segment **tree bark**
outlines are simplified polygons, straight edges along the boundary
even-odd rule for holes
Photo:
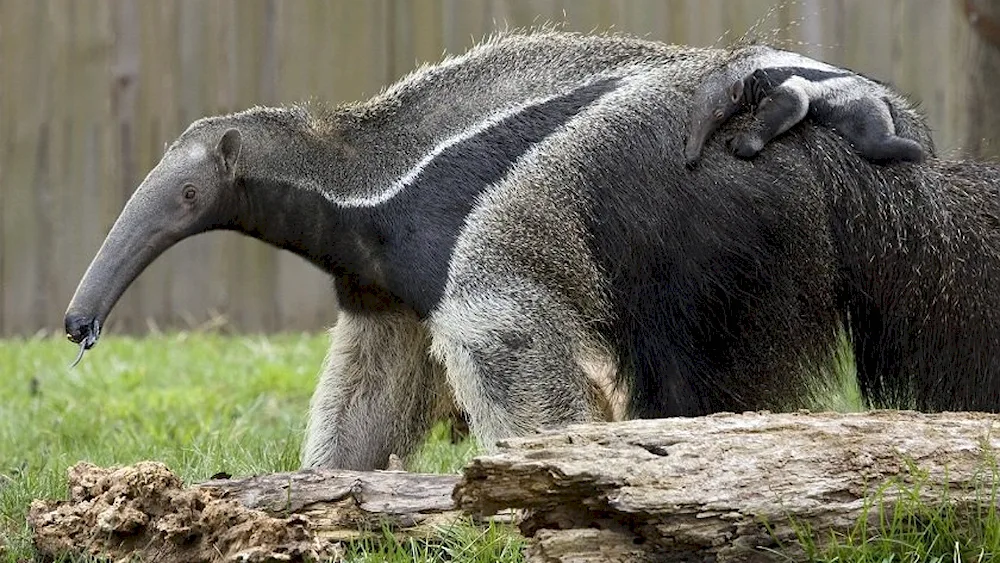
[[[970,511],[991,498],[997,473],[993,452],[1000,444],[1000,416],[975,413],[920,414],[911,412],[882,411],[862,414],[734,414],[579,426],[501,442],[497,452],[472,459],[462,477],[386,472],[303,471],[232,480],[214,480],[187,488],[160,463],[146,462],[124,468],[104,469],[81,463],[70,470],[70,501],[34,501],[28,518],[43,556],[87,553],[116,559],[135,554],[148,561],[294,561],[338,555],[342,542],[385,526],[399,534],[434,538],[464,513],[478,518],[522,508],[521,531],[530,538],[529,561],[552,563],[615,561],[761,561],[771,556],[767,549],[779,549],[784,560],[807,559],[796,543],[796,530],[809,530],[818,543],[832,533],[850,531],[865,514],[874,528],[882,515],[892,515],[898,498],[917,499],[931,507],[946,504]]]
[[[496,454],[476,457],[467,467],[455,495],[461,508],[480,515],[508,508],[528,509],[520,530],[531,539],[530,561],[553,563],[609,561],[758,561],[770,558],[768,549],[780,549],[783,556],[805,561],[805,554],[796,544],[796,530],[808,529],[819,544],[833,532],[848,532],[866,513],[873,527],[883,510],[893,512],[897,498],[918,498],[929,506],[952,503],[960,510],[970,509],[994,491],[995,462],[992,451],[1000,445],[999,416],[973,413],[926,415],[916,413],[883,411],[867,414],[751,414],[636,421],[604,426],[578,426],[551,433],[503,442]]]
[[[1000,157],[1000,0],[959,0],[970,29],[969,68],[969,102],[968,106],[969,128],[967,139],[967,150],[970,156],[982,158],[987,157]]]

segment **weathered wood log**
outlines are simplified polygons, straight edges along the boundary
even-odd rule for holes
[[[293,561],[335,558],[342,551],[340,542],[387,529],[399,535],[435,538],[443,528],[463,518],[451,499],[458,475],[433,475],[397,472],[359,472],[314,470],[264,475],[247,479],[215,480],[187,487],[161,463],[143,462],[131,466],[106,469],[82,462],[69,470],[69,501],[33,501],[28,518],[38,550],[45,556],[89,554],[117,560],[137,556],[144,561],[170,562],[233,561]]]
[[[472,459],[455,494],[461,508],[482,515],[509,508],[529,509],[520,529],[531,539],[530,560],[541,562],[642,561],[755,561],[768,559],[770,549],[783,545],[782,556],[797,558],[795,528],[811,530],[821,542],[832,532],[846,532],[867,513],[874,527],[882,509],[892,513],[901,494],[932,506],[946,502],[965,510],[994,498],[996,469],[993,452],[1000,444],[1000,416],[974,413],[923,414],[885,411],[866,414],[754,414],[634,421],[603,426],[581,425],[532,437],[503,441],[497,453]]]
[[[422,537],[437,537],[440,533],[440,527],[452,524],[462,516],[452,499],[452,492],[459,479],[458,475],[443,475],[408,473],[400,471],[353,472],[347,471],[307,470],[298,472],[271,474],[236,480],[216,480],[200,483],[198,487],[220,497],[236,500],[245,507],[263,511],[271,515],[301,515],[309,519],[311,529],[318,537],[333,541],[346,541],[362,538],[371,530],[379,531],[385,527],[403,536]]]
[[[795,524],[821,537],[851,529],[864,514],[874,521],[903,494],[932,506],[945,502],[965,510],[993,497],[996,468],[993,451],[1000,443],[1000,416],[974,413],[923,414],[885,411],[866,414],[751,414],[636,421],[604,425],[583,425],[502,442],[497,453],[473,458],[462,477],[391,472],[305,471],[231,480],[215,480],[186,488],[163,464],[149,462],[109,470],[81,463],[70,470],[70,501],[33,503],[29,517],[38,549],[45,555],[90,553],[116,559],[135,554],[148,561],[292,561],[337,555],[340,543],[385,525],[401,534],[436,537],[442,527],[463,517],[460,509],[478,517],[512,509],[525,509],[520,529],[532,540],[528,558],[542,562],[655,561],[757,561],[769,558],[768,549],[782,545],[781,556],[795,558]]]

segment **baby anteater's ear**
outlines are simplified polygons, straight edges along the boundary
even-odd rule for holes
[[[231,176],[235,176],[235,169],[241,150],[241,133],[236,129],[229,129],[224,133],[217,146],[216,150],[221,157],[224,164],[226,173]]]

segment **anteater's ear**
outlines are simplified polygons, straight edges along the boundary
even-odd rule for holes
[[[731,86],[729,91],[730,97],[730,101],[733,103],[737,103],[743,97],[744,84],[744,80],[736,80]]]
[[[225,171],[231,176],[235,175],[235,169],[241,150],[241,133],[236,129],[229,129],[223,135],[216,148],[217,151],[222,158],[225,167]]]

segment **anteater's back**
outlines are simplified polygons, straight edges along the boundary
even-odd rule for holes
[[[729,51],[674,47],[634,40],[546,34],[500,38],[439,67],[414,75],[385,94],[400,98],[401,110],[438,118],[436,97],[424,97],[425,80],[459,98],[439,120],[420,123],[456,131],[487,115],[554,95],[574,108],[539,117],[535,126],[557,119],[555,128],[527,142],[531,125],[513,135],[526,143],[510,170],[478,192],[455,241],[442,301],[467,303],[497,287],[517,288],[510,293],[541,303],[558,302],[567,306],[550,320],[573,341],[585,342],[587,362],[611,365],[624,389],[630,389],[629,416],[659,416],[799,405],[805,403],[803,379],[830,366],[839,321],[834,294],[836,267],[828,231],[818,228],[828,217],[822,183],[804,161],[759,167],[711,150],[699,171],[686,170],[680,157],[693,78],[734,56]],[[523,311],[495,306],[493,314],[512,325],[532,325]],[[463,314],[446,307],[436,313],[441,326]],[[459,181],[455,191],[476,183]],[[516,110],[524,121],[534,114]],[[497,150],[491,140],[482,150]]]

